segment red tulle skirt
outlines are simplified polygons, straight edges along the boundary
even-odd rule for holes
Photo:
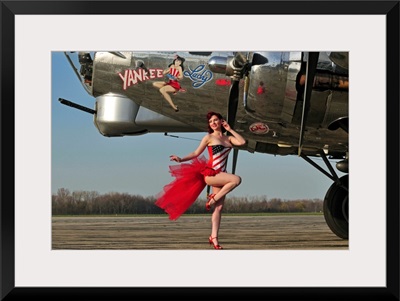
[[[196,200],[206,185],[204,178],[204,176],[213,176],[219,172],[207,166],[207,161],[204,156],[201,156],[192,160],[190,163],[183,163],[179,165],[170,166],[170,172],[172,176],[176,178],[175,180],[165,186],[164,187],[162,192],[158,194],[155,204],[169,214],[169,219],[174,220],[178,219]]]

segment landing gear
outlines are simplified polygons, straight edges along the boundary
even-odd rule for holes
[[[325,197],[323,206],[324,216],[327,224],[333,233],[339,237],[343,239],[348,239],[349,212],[348,205],[348,174],[340,178],[340,184],[336,183],[336,182],[331,185],[327,192]]]
[[[334,234],[343,239],[348,239],[349,210],[348,209],[349,200],[348,191],[348,175],[345,175],[340,178],[338,177],[323,151],[321,150],[320,155],[332,174],[330,174],[306,156],[304,154],[300,154],[300,156],[324,174],[334,181],[328,190],[325,196],[323,207],[325,220],[328,226]],[[347,159],[346,162],[348,166]]]

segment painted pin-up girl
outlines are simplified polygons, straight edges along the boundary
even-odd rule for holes
[[[162,81],[154,82],[153,85],[156,88],[158,88],[163,97],[164,97],[175,111],[175,112],[179,112],[179,108],[173,102],[171,96],[168,94],[171,93],[175,94],[179,91],[184,91],[181,86],[179,82],[183,77],[184,66],[183,65],[185,59],[177,55],[173,61],[162,73],[168,77],[168,81]]]

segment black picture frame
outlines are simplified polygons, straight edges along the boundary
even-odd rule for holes
[[[211,2],[205,1],[1,1],[1,100],[1,164],[2,168],[1,187],[1,300],[26,300],[36,298],[43,300],[53,300],[60,297],[69,300],[121,300],[162,299],[189,300],[195,297],[202,300],[216,299],[223,300],[393,300],[399,300],[399,117],[399,1],[212,1],[212,11],[209,7]],[[112,287],[15,287],[15,242],[14,231],[15,213],[14,202],[15,198],[14,171],[15,154],[14,138],[15,60],[14,32],[15,28],[15,15],[22,14],[66,15],[93,14],[137,14],[139,5],[141,14],[149,13],[154,14],[283,14],[318,14],[365,15],[378,14],[386,16],[387,90],[387,147],[387,235],[386,239],[387,261],[387,287],[320,287],[238,288],[216,287],[203,288],[191,287],[142,287],[138,288]],[[373,145],[369,145],[365,150],[373,152]],[[218,276],[210,272],[210,278]]]

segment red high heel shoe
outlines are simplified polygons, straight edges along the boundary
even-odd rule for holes
[[[209,243],[210,245],[212,244],[214,248],[215,249],[219,249],[217,250],[223,249],[222,246],[221,247],[218,243],[217,246],[215,243],[214,245],[213,239],[219,238],[217,237],[211,237],[210,235],[209,239]]]
[[[212,199],[213,201],[214,199],[214,203],[216,202],[214,198],[215,194],[211,194],[210,196],[209,194],[208,200],[205,205],[207,211],[210,211],[211,207],[210,203]]]

